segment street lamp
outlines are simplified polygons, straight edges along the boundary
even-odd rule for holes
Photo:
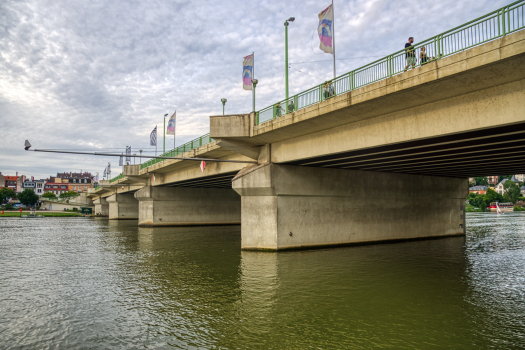
[[[226,98],[222,98],[221,100],[223,107],[223,116],[224,114],[225,103],[227,102],[227,99]]]
[[[255,112],[255,92],[256,86],[258,82],[258,80],[256,79],[252,79],[253,89],[253,112]]]
[[[288,73],[288,33],[287,28],[289,24],[289,22],[292,22],[296,19],[293,17],[288,18],[284,23],[285,29],[285,86],[286,100],[288,100],[289,96],[289,92]]]
[[[164,134],[162,135],[164,135],[163,140],[163,153],[165,153],[165,135],[166,129],[165,120],[166,116],[168,116],[167,112],[164,116],[164,131],[163,129]]]
[[[143,151],[141,148],[139,151],[140,153],[139,162],[141,165],[141,155]]]

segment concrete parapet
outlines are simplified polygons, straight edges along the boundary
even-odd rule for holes
[[[166,187],[158,187],[146,186],[135,193],[135,197],[139,202],[139,226],[172,226],[195,225],[209,225],[240,224],[241,218],[241,197],[232,189],[208,188]]]
[[[94,198],[93,202],[95,206],[95,210],[94,214],[97,215],[104,216],[108,216],[109,212],[109,204],[105,198],[100,197],[95,199]]]
[[[129,219],[138,219],[139,205],[138,200],[134,197],[134,193],[117,193],[105,198],[109,205],[109,219],[111,220],[120,219],[118,220]]]
[[[467,179],[414,175],[305,167],[287,165],[267,164],[244,169],[233,180],[233,189],[242,196],[242,249],[276,250],[378,242],[460,235],[465,233],[464,201],[468,193]]]

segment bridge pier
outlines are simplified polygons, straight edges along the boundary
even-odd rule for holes
[[[443,177],[374,172],[273,164],[272,163],[243,169],[233,180],[233,187],[242,197],[242,250],[279,250],[357,244],[461,235],[465,234],[464,200],[468,194],[468,179]]]
[[[164,226],[211,225],[240,224],[241,218],[241,198],[233,189],[207,188],[167,187],[158,187],[146,186],[135,193],[135,197],[139,202],[139,226]]]
[[[94,213],[95,215],[108,216],[109,212],[109,204],[105,198],[100,197],[92,201],[95,206],[95,210]]]
[[[106,200],[109,204],[109,220],[138,219],[139,205],[138,200],[134,197],[134,193],[116,193],[106,198]]]

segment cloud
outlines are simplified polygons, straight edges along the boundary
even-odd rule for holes
[[[182,143],[209,132],[209,116],[222,113],[221,97],[227,98],[226,113],[248,113],[251,108],[251,93],[243,90],[240,77],[242,57],[255,51],[256,76],[259,80],[256,108],[265,107],[284,97],[284,20],[292,15],[297,19],[289,27],[290,93],[295,94],[330,78],[332,73],[331,56],[319,52],[315,33],[317,14],[329,4],[316,1],[183,1],[97,1],[85,2],[28,0],[30,1],[8,1],[0,2],[0,169],[4,174],[21,173],[43,179],[60,171],[101,171],[109,160],[115,166],[119,159],[112,158],[27,153],[22,150],[24,139],[30,139],[35,148],[123,151],[126,145],[154,152],[149,145],[149,134],[155,125],[162,129],[163,115],[177,109],[178,140]],[[439,33],[505,5],[503,1],[478,0],[427,2],[411,0],[399,2],[381,0],[337,1],[335,2],[336,22],[337,72],[341,74],[402,48],[408,36],[415,36],[417,41]]]

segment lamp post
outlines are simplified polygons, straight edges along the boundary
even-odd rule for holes
[[[255,94],[256,86],[258,82],[258,80],[256,79],[252,79],[253,89],[253,94],[252,101],[253,107],[252,109],[255,114]]]
[[[136,154],[133,154],[134,158],[134,166],[136,163]]]
[[[163,139],[163,153],[165,153],[165,134],[166,130],[165,121],[166,116],[168,116],[167,112],[164,116],[164,123],[163,136],[164,134]]]
[[[286,100],[288,100],[289,96],[289,92],[288,73],[288,32],[287,27],[288,29],[289,22],[293,22],[296,19],[293,17],[288,18],[284,23],[285,29],[285,86]],[[286,104],[288,103],[287,101]]]
[[[139,158],[139,162],[141,165],[141,155],[143,151],[141,148],[139,151],[140,155]]]
[[[224,114],[225,104],[227,101],[227,99],[226,98],[222,98],[221,100],[223,107],[223,116]]]

